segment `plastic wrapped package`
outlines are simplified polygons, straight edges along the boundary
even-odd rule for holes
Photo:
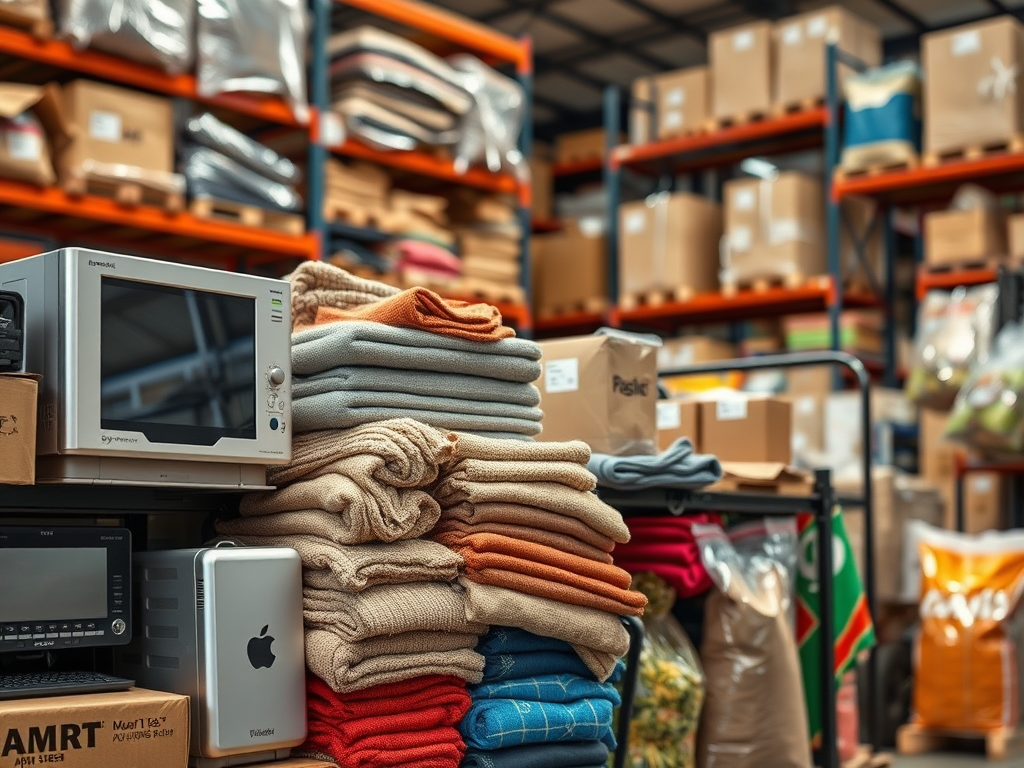
[[[281,156],[271,149],[227,125],[208,112],[187,119],[183,131],[184,137],[195,143],[214,150],[235,160],[251,170],[274,181],[286,184],[295,184],[301,181],[302,174],[299,168],[290,160]]]
[[[704,564],[715,585],[707,601],[701,658],[705,671],[706,693],[701,729],[698,734],[698,764],[703,768],[812,768],[810,745],[797,647],[788,613],[791,600],[791,584],[784,565],[761,551],[749,557],[742,556],[719,526],[694,526],[694,532]]]
[[[197,47],[197,86],[200,96],[208,97],[227,92],[244,92],[278,95],[290,104],[297,120],[305,124],[309,118],[306,85],[306,52],[309,24],[306,0],[198,0]]]
[[[689,638],[670,612],[676,597],[675,590],[653,573],[641,573],[633,578],[633,588],[642,592],[650,599],[643,618],[645,633],[629,735],[628,764],[632,768],[695,768],[695,739],[704,697],[703,672]]]
[[[988,455],[1003,456],[1024,453],[1024,324],[1010,323],[999,332],[990,355],[972,369],[958,396],[947,425],[946,436]]]
[[[196,146],[182,150],[179,162],[179,169],[186,177],[190,198],[212,198],[283,211],[298,211],[302,209],[302,200],[296,191],[288,186],[268,179],[254,172],[227,156],[208,148]]]
[[[921,74],[919,65],[911,62],[901,61],[849,76],[845,81],[846,106],[841,161],[842,169],[849,171],[866,170],[874,166],[896,165],[916,162],[921,139],[920,103],[921,99]]]
[[[158,67],[172,74],[179,74],[191,70],[194,59],[195,0],[56,0],[56,9],[60,35],[70,40],[77,49],[92,47],[145,64]]]
[[[0,83],[0,177],[15,179],[43,186],[52,185],[56,179],[52,158],[66,143],[69,136],[60,98],[60,87],[54,83],[44,86],[39,86],[11,83]]]
[[[907,398],[924,406],[937,409],[949,409],[974,365],[985,362],[989,353],[995,328],[998,291],[996,285],[983,285],[970,288],[959,287],[950,293],[938,291],[929,292],[919,307],[917,331],[910,373],[906,385]]]
[[[472,55],[459,54],[449,58],[448,62],[459,75],[463,86],[474,98],[474,107],[464,118],[455,154],[455,167],[460,172],[465,172],[471,165],[485,165],[492,173],[510,169],[524,182],[529,180],[529,167],[518,147],[524,104],[524,94],[520,85],[513,79],[502,75]]]
[[[921,560],[922,590],[920,609],[920,628],[916,641],[912,713],[915,722],[928,728],[975,733],[1006,729],[1013,730],[1020,720],[1020,696],[1024,666],[1020,662],[1021,643],[1024,638],[1024,616],[1018,608],[1024,588],[1024,531],[990,531],[976,536],[938,529],[916,520],[908,524],[917,528]]]

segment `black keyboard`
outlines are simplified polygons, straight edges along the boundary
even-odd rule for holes
[[[43,672],[0,675],[0,700],[119,691],[127,690],[134,685],[134,681],[94,672]]]

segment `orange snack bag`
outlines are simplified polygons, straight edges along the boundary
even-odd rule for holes
[[[1024,587],[1024,531],[990,532],[975,536],[944,531],[914,520],[922,570],[921,626],[917,641],[913,699],[914,721],[929,728],[973,732],[988,731],[1015,726],[1020,718],[1019,697],[1022,685],[1018,654],[1021,647],[1022,629],[1018,609]]]

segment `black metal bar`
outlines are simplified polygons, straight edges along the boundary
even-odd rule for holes
[[[830,349],[838,351],[840,344],[841,322],[844,278],[841,254],[841,235],[842,221],[840,203],[828,194],[826,198],[827,266],[833,281],[834,290],[827,306],[830,331]],[[826,50],[826,102],[829,118],[825,130],[824,189],[830,189],[833,170],[838,167],[840,156],[840,115],[836,43],[828,43]],[[842,384],[838,371],[833,369],[834,389],[839,389]]]
[[[773,494],[710,492],[698,490],[652,489],[624,492],[606,488],[598,488],[599,496],[605,503],[626,515],[636,511],[666,510],[677,517],[686,514],[691,510],[729,512],[770,517],[791,516],[800,512],[812,512],[822,502],[816,495],[788,496]]]
[[[96,486],[53,484],[38,484],[34,486],[6,486],[0,494],[0,513],[6,515],[20,513],[76,516],[104,514],[108,516],[197,512],[220,513],[237,506],[239,494],[232,492],[213,493],[197,490],[177,490],[128,486]]]
[[[331,31],[331,11],[334,4],[331,0],[312,0],[313,22],[311,47],[310,80],[311,100],[316,109],[317,119],[321,120],[316,141],[310,143],[308,154],[306,215],[308,230],[319,235],[320,258],[324,260],[329,254],[329,237],[325,230],[324,205],[326,190],[326,166],[328,153],[323,141],[322,130],[323,121],[328,113],[329,99],[327,39]]]
[[[956,473],[955,488],[955,524],[957,532],[965,532],[964,486],[964,474],[958,466]]]
[[[886,323],[884,343],[884,385],[894,388],[898,386],[896,327],[896,272],[895,265],[897,250],[895,233],[892,223],[893,210],[887,207],[884,213],[885,220],[883,249],[885,319]]]
[[[838,755],[835,658],[834,584],[832,519],[834,499],[829,470],[817,470],[815,474],[815,487],[821,503],[816,512],[817,522],[817,549],[821,653],[822,739],[821,746],[822,768],[839,768],[840,764]],[[870,550],[870,545],[866,544],[865,551]]]
[[[618,267],[619,209],[621,189],[621,170],[610,162],[612,153],[621,131],[621,96],[618,86],[608,86],[604,93],[604,124],[606,147],[603,170],[607,194],[606,252],[607,256],[607,289],[610,306],[614,306],[618,301],[619,290],[618,281]]]
[[[628,755],[630,723],[633,715],[634,701],[639,673],[640,660],[645,632],[641,621],[635,617],[619,617],[630,636],[630,644],[626,659],[626,670],[622,682],[622,702],[620,707],[616,738],[618,743],[613,764],[614,768],[625,768]]]
[[[532,214],[531,207],[523,205],[521,200],[517,212],[521,230],[520,235],[520,286],[523,292],[525,308],[532,309],[532,260],[531,256]],[[523,158],[527,159],[532,156],[533,126],[533,74],[531,66],[516,72],[516,78],[522,88],[524,106],[520,131],[517,141],[519,150]],[[532,322],[528,328],[518,328],[519,335],[529,339],[533,337]],[[531,199],[532,197],[532,179],[531,181]]]

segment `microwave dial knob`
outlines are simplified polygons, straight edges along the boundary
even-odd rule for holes
[[[114,635],[119,636],[125,632],[126,628],[126,624],[122,619],[118,618],[113,621],[111,625],[111,629]]]
[[[285,382],[286,374],[283,369],[277,366],[272,366],[268,372],[268,379],[271,385],[276,387],[281,385]]]

